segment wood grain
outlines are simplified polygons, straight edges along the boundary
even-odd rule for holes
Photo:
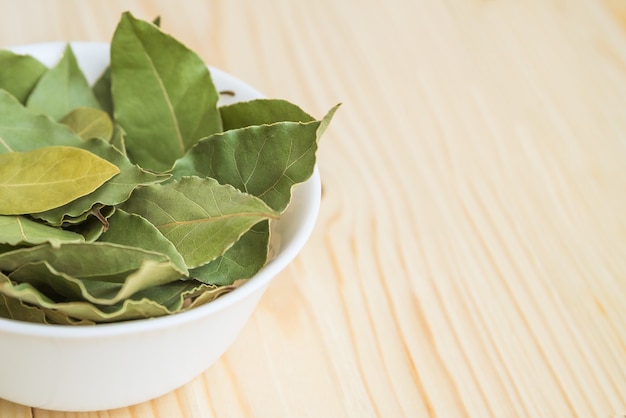
[[[606,417],[626,415],[626,175],[626,6],[619,0],[442,1],[375,0],[232,2],[141,0],[80,1],[0,0],[0,46],[55,40],[108,40],[123,9],[149,20],[161,14],[163,28],[200,53],[205,60],[253,84],[268,95],[292,100],[319,117],[338,101],[344,103],[321,145],[319,160],[324,186],[323,205],[315,233],[298,259],[276,279],[238,340],[215,365],[185,387],[151,402],[119,410],[88,413],[49,412],[0,401],[0,416],[45,418],[258,417]]]

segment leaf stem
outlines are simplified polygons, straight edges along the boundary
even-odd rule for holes
[[[107,231],[109,227],[109,223],[107,218],[101,214],[99,206],[98,208],[94,207],[93,209],[92,207],[91,214],[93,215],[102,223],[103,227],[103,232]]]

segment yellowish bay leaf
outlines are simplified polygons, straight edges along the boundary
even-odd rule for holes
[[[94,191],[107,181],[120,172],[119,168],[113,164],[85,150],[73,147],[63,146],[51,146],[24,152],[15,152],[0,154],[0,215],[14,215],[35,213],[58,207]]]

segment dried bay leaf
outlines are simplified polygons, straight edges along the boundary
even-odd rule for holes
[[[332,119],[336,106],[322,120],[305,123],[297,122],[280,122],[268,125],[252,126],[230,130],[211,136],[200,141],[180,159],[176,161],[172,171],[173,179],[191,175],[216,178],[220,183],[233,185],[240,190],[260,198],[276,211],[282,212],[290,202],[292,186],[308,179],[312,175],[315,165],[318,136],[318,129]]]
[[[45,314],[46,320],[48,324],[69,325],[75,326],[78,325],[94,325],[97,324],[93,321],[83,319],[79,319],[73,318],[63,312],[59,312],[58,310],[44,308],[40,306],[36,306],[36,308]],[[34,305],[28,305],[34,307]]]
[[[9,279],[16,284],[27,283],[39,290],[44,295],[51,300],[58,302],[67,302],[71,301],[84,300],[81,296],[84,284],[79,280],[57,270],[45,261],[33,261],[22,265],[8,275]],[[104,282],[105,286],[116,287],[117,291],[121,287],[121,283]],[[95,280],[85,281],[88,282],[93,282],[96,289],[101,291],[100,281]]]
[[[80,107],[71,111],[60,120],[61,123],[67,126],[82,139],[86,140],[94,138],[100,138],[109,141],[113,133],[113,125],[112,121],[106,112],[98,109],[87,107]]]
[[[238,241],[221,256],[205,265],[190,270],[190,277],[204,283],[223,286],[233,284],[236,280],[248,279],[258,272],[267,262],[270,233],[269,228],[269,223],[265,221],[255,225],[248,231],[240,237]]]
[[[210,178],[184,177],[178,181],[141,188],[136,190],[128,201],[121,205],[123,210],[141,215],[157,227],[167,239],[171,241],[184,259],[187,267],[192,268],[201,266],[220,256],[238,240],[240,236],[260,221],[277,218],[278,214],[259,199],[239,191],[229,185],[222,185]]]
[[[76,243],[85,241],[84,237],[77,233],[43,224],[22,216],[12,216],[0,215],[0,243],[7,244],[14,246],[27,244],[30,245],[36,245],[44,243],[50,243],[53,247],[57,247],[62,243]]]
[[[158,27],[148,22],[135,19],[130,13],[124,13],[115,31],[111,45],[111,88],[115,119],[126,131],[126,146],[128,154],[134,162],[147,169],[161,171],[169,169],[175,160],[180,157],[201,138],[222,130],[220,113],[217,108],[219,97],[208,69],[200,57],[174,38],[160,31]]]
[[[0,50],[0,89],[5,90],[12,95],[21,103],[25,103],[31,92],[41,77],[47,70],[46,66],[32,56],[17,54],[8,50]]]
[[[84,75],[80,69],[70,45],[68,44],[65,49],[63,55],[57,64],[41,77],[27,100],[26,107],[36,113],[45,114],[57,121],[74,109],[80,107],[90,107],[99,108],[99,103],[96,99]]]
[[[276,99],[256,99],[250,101],[240,102],[225,106],[219,108],[224,131],[255,125],[273,124],[279,122],[312,122],[316,119],[296,105],[284,100]]]
[[[33,247],[23,248],[5,252],[0,254],[0,271],[9,274],[23,265],[35,262],[46,261],[55,269],[71,276],[86,279],[93,278],[94,280],[123,282],[128,273],[136,270],[147,260],[168,264],[169,260],[166,255],[134,247],[102,242],[84,243],[63,243],[57,249],[48,244],[41,244]]]
[[[113,101],[111,93],[111,74],[110,67],[107,67],[96,81],[92,88],[93,93],[100,106],[101,109],[106,112],[112,117],[114,113],[113,110]]]
[[[172,243],[151,223],[141,216],[118,209],[114,215],[110,218],[110,225],[106,232],[99,239],[100,242],[107,242],[138,247],[151,251],[158,252],[167,255],[171,262],[178,270],[181,275],[188,275],[188,271],[183,258]]]
[[[17,101],[17,99],[5,91],[0,90],[0,124],[0,153],[30,151],[39,148],[58,145],[79,146],[83,141],[67,127],[52,120],[47,116],[34,114]]]
[[[247,232],[230,248],[223,255],[203,266],[191,270],[189,275],[202,282],[223,285],[229,285],[237,281],[251,278],[267,263],[269,254],[270,230],[268,222],[261,222]],[[315,119],[299,107],[287,101],[278,99],[258,99],[220,107],[220,111],[224,130],[238,129],[254,125],[274,124],[280,122],[311,122]]]
[[[42,324],[49,323],[46,319],[45,313],[40,308],[36,307],[30,306],[19,300],[12,298],[0,293],[0,317],[23,321],[33,323],[38,323]]]
[[[282,212],[289,202],[291,188],[295,182],[305,181],[313,171],[317,146],[315,139],[315,132],[318,123],[303,124],[291,122],[281,122],[271,125],[253,126],[226,131],[222,133],[213,135],[200,141],[183,157],[176,161],[172,171],[173,179],[189,176],[209,177],[217,179],[220,183],[229,184],[244,192],[252,194],[262,199],[274,209]]]
[[[164,174],[157,174],[146,171],[131,163],[126,156],[110,144],[98,138],[82,142],[77,147],[84,149],[110,162],[119,169],[119,174],[92,193],[74,201],[70,204],[47,211],[33,214],[36,218],[44,220],[53,225],[60,225],[64,222],[72,222],[72,218],[83,219],[81,216],[88,213],[96,204],[107,206],[117,205],[128,199],[135,188],[164,181],[171,176]]]
[[[126,152],[126,132],[119,124],[115,123],[113,126],[113,135],[111,135],[111,139],[109,142],[120,152],[126,157],[129,155]]]
[[[129,300],[138,301],[145,300],[149,300],[163,306],[171,313],[180,312],[189,308],[196,299],[208,292],[212,294],[212,299],[230,290],[228,287],[222,286],[220,287],[201,283],[194,280],[188,280],[186,281],[178,281],[172,282],[142,290],[133,295]]]
[[[76,325],[92,325],[96,323],[92,321],[78,320],[70,317],[60,312],[50,309],[43,308],[40,306],[36,306],[26,303],[19,299],[5,295],[0,289],[0,316],[2,317],[34,323],[45,324]],[[2,285],[2,276],[0,273],[0,288]],[[9,280],[7,286],[12,286]]]
[[[92,90],[100,105],[101,109],[108,113],[112,118],[114,114],[113,107],[113,100],[111,92],[111,71],[109,65],[102,73],[93,85]],[[160,15],[151,22],[158,27],[160,26]]]
[[[234,290],[245,281],[239,281],[241,282],[234,283],[230,285],[218,286],[203,284],[194,291],[195,294],[188,298],[189,304],[183,308],[186,310],[194,308],[203,305],[216,299],[221,296]]]
[[[125,156],[127,156],[126,148],[125,143],[125,138],[126,134],[123,128],[118,124],[114,124],[112,136],[110,140],[111,145],[121,152]]]
[[[39,212],[56,208],[92,192],[121,171],[118,167],[90,152],[77,148],[65,146],[51,146],[24,152],[15,152],[0,154],[0,214],[9,215]]]
[[[6,252],[15,250],[23,247],[27,247],[26,245],[12,246],[14,245],[0,243],[0,254]]]

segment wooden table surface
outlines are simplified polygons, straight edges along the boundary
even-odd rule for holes
[[[87,413],[62,413],[28,408],[0,400],[0,417],[74,418],[225,417],[622,417],[626,412],[626,4],[621,0],[443,0],[307,0],[283,1],[135,0],[0,0],[0,46],[55,40],[109,41],[121,13],[127,9],[145,20],[161,15],[163,28],[195,50],[209,63],[246,80],[269,96],[291,100],[318,117],[338,102],[344,103],[322,142],[318,158],[325,191],[316,230],[301,255],[274,281],[236,342],[215,365],[183,388],[150,402],[118,410]]]

